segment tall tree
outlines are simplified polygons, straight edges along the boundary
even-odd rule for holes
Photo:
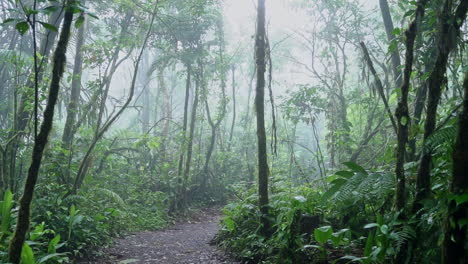
[[[256,73],[257,77],[255,103],[257,129],[258,151],[258,182],[259,204],[261,215],[261,227],[260,232],[265,236],[269,236],[270,225],[268,217],[269,213],[268,181],[269,173],[267,154],[267,147],[265,125],[264,93],[265,87],[266,55],[266,49],[265,6],[265,0],[258,0],[257,11],[256,42],[255,43]]]

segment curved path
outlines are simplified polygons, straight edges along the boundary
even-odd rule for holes
[[[220,217],[218,211],[213,209],[208,209],[198,213],[191,221],[180,223],[163,230],[150,232],[150,231],[135,233],[124,238],[116,240],[113,247],[104,250],[107,257],[96,262],[86,262],[89,263],[98,263],[127,264],[131,263],[140,264],[146,263],[163,264],[207,264],[238,263],[231,260],[215,247],[209,244],[219,228],[219,221]]]

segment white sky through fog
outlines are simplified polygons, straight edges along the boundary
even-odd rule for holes
[[[297,0],[266,0],[266,14],[270,29],[272,28],[279,29],[277,28],[290,29],[299,29],[307,26],[305,22],[307,17],[302,13],[300,8],[293,8],[294,4],[298,2]],[[255,27],[253,23],[255,20],[257,0],[223,0],[224,6],[224,13],[228,23],[242,27],[250,26],[251,28]],[[377,0],[359,0],[365,8],[370,9],[377,7]]]

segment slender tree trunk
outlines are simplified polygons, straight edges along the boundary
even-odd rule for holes
[[[236,120],[236,94],[235,87],[236,89],[235,76],[235,66],[232,66],[232,93],[233,111],[233,117],[231,125],[229,142],[228,149],[230,149],[232,142],[234,131],[235,124]]]
[[[161,67],[158,71],[158,75],[159,89],[162,93],[163,99],[163,111],[162,118],[166,119],[164,121],[162,134],[161,141],[161,154],[163,160],[166,161],[166,156],[169,133],[170,125],[170,119],[172,118],[171,99],[171,95],[169,90],[165,83],[164,76],[164,71],[165,67]]]
[[[397,150],[396,157],[397,155],[396,166],[396,191],[395,206],[398,211],[402,211],[405,207],[406,202],[405,197],[405,176],[404,167],[406,151],[406,144],[408,140],[408,129],[410,121],[408,106],[408,97],[410,82],[410,78],[412,70],[414,54],[414,44],[418,29],[418,25],[423,16],[424,16],[426,0],[419,0],[417,3],[416,16],[409,26],[405,33],[406,37],[405,45],[406,49],[404,76],[403,82],[401,88],[401,94],[395,114],[397,121],[398,130],[397,131]]]
[[[425,100],[426,102],[427,92],[427,83],[424,84],[418,88],[418,90],[416,94],[415,103],[413,114],[413,125],[415,126],[419,126],[424,108]],[[413,161],[417,159],[416,154],[417,151],[416,148],[417,139],[418,138],[414,137],[409,140],[408,145],[409,152],[408,153],[408,157],[409,161]]]
[[[64,70],[66,62],[66,54],[70,33],[71,25],[73,17],[73,13],[70,8],[65,11],[64,21],[60,38],[55,51],[53,62],[53,69],[48,101],[44,113],[44,118],[33,148],[32,159],[25,185],[23,195],[20,200],[20,206],[18,212],[18,218],[16,228],[9,247],[9,261],[15,264],[20,264],[21,253],[27,231],[28,231],[30,222],[30,207],[41,164],[43,153],[47,143],[49,134],[52,128],[54,112],[55,107],[59,93],[60,83]],[[67,0],[67,6],[69,6],[75,1]]]
[[[183,206],[187,206],[187,194],[186,194],[189,177],[192,158],[193,148],[193,142],[195,129],[195,125],[197,121],[197,111],[198,107],[199,97],[200,86],[203,81],[202,72],[203,70],[200,64],[200,72],[196,78],[195,85],[194,100],[192,108],[190,124],[189,135],[187,142],[187,157],[185,166],[183,184],[182,188]]]
[[[445,223],[445,229],[443,246],[442,251],[442,264],[461,264],[466,263],[467,257],[467,253],[464,247],[466,243],[467,231],[467,225],[461,221],[468,219],[468,202],[459,204],[453,199],[449,201],[447,217]],[[465,73],[464,84],[464,91],[463,110],[459,118],[459,126],[458,133],[452,156],[453,158],[453,176],[450,191],[455,197],[460,197],[468,192],[468,117],[468,73]]]
[[[202,183],[202,189],[206,190],[207,184],[207,179],[209,176],[209,164],[213,151],[215,147],[216,139],[216,133],[221,123],[225,116],[226,112],[225,88],[226,88],[225,80],[222,76],[221,80],[222,92],[223,97],[221,100],[221,104],[222,109],[218,119],[214,122],[211,116],[209,105],[207,100],[205,100],[205,104],[207,115],[208,122],[211,128],[211,134],[210,143],[207,152],[203,170],[204,176]],[[224,72],[220,74],[224,77],[224,75]]]
[[[151,110],[150,101],[150,96],[149,87],[150,79],[148,75],[148,69],[149,61],[148,63],[149,55],[147,52],[145,52],[142,63],[142,70],[140,76],[140,83],[143,91],[142,92],[143,96],[142,101],[141,119],[142,123],[142,133],[144,134],[148,133],[148,132],[150,128],[150,108]]]
[[[395,37],[393,33],[394,27],[387,0],[379,0],[380,9],[381,11],[383,20],[388,41],[390,43],[394,41]],[[391,58],[393,75],[396,87],[401,87],[402,83],[402,79],[400,67],[401,63],[400,57],[400,53],[397,45],[391,53]]]
[[[255,49],[257,74],[256,94],[255,99],[255,105],[257,120],[258,159],[258,180],[259,204],[261,215],[261,227],[260,231],[263,235],[268,237],[270,232],[270,225],[268,217],[269,213],[268,183],[269,171],[267,157],[267,153],[265,123],[264,96],[266,63],[265,59],[266,55],[266,49],[265,51],[266,41],[265,16],[265,0],[258,0],[257,13],[257,23]]]
[[[381,81],[379,77],[376,72],[371,59],[369,55],[369,53],[366,46],[364,42],[360,42],[361,47],[363,51],[365,60],[367,63],[370,70],[374,77],[378,92],[383,102],[388,115],[395,132],[397,132],[397,127],[392,113],[389,106],[388,101],[385,95],[384,89]],[[385,1],[387,0],[382,0]]]
[[[75,58],[74,65],[71,88],[70,100],[67,109],[67,115],[64,129],[62,137],[62,144],[65,149],[69,150],[72,141],[74,136],[71,132],[74,125],[76,121],[76,119],[80,97],[81,88],[82,70],[82,66],[83,54],[82,49],[84,42],[85,22],[78,30],[76,48]]]
[[[180,155],[179,160],[178,168],[178,172],[179,180],[182,175],[183,168],[184,156],[186,144],[186,134],[188,118],[188,110],[190,94],[191,74],[191,66],[190,64],[186,64],[186,71],[187,69],[186,83],[185,99],[184,108],[183,124],[182,131],[182,142],[181,146],[182,146]]]
[[[405,182],[406,182],[404,169],[406,150],[406,146],[408,139],[408,130],[410,122],[410,119],[408,107],[408,98],[410,83],[410,79],[412,70],[414,55],[414,45],[418,30],[419,21],[421,21],[425,12],[425,6],[428,0],[418,0],[414,19],[409,26],[405,33],[406,39],[405,43],[406,49],[405,62],[405,66],[403,74],[403,82],[401,88],[401,93],[395,113],[397,121],[397,141],[396,164],[395,172],[396,174],[396,183],[395,204],[396,210],[400,212],[400,219],[405,219],[406,217],[405,211],[406,199],[405,200],[406,187]],[[404,263],[407,255],[407,243],[405,243],[395,257],[395,263]]]

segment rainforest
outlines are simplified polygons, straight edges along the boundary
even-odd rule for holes
[[[230,264],[320,264],[373,263],[416,264],[423,263],[468,264],[468,43],[467,0],[43,0],[0,0],[0,263],[19,264],[95,263]]]

